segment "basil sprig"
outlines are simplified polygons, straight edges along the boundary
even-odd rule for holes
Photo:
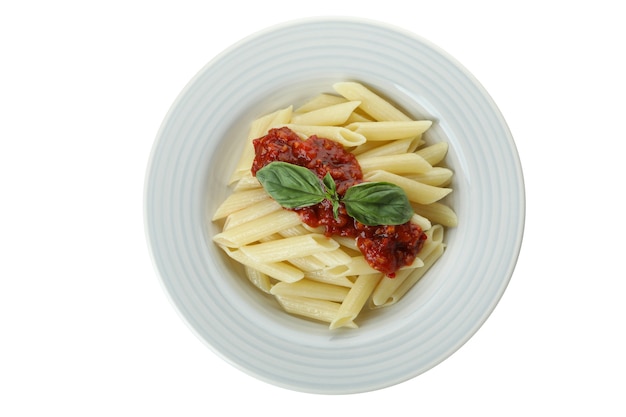
[[[322,181],[311,171],[307,168],[285,162],[275,161],[258,170],[255,175],[268,194],[282,206],[288,208],[299,208],[315,205],[326,199],[332,203],[334,215],[337,219],[340,201],[344,204],[348,214],[361,223],[372,226],[381,225],[397,225],[406,223],[413,216],[413,210],[403,189],[395,184],[384,182],[366,182],[350,187],[342,198],[337,194],[335,181],[328,172]]]

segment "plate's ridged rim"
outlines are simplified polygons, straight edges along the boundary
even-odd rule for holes
[[[511,278],[521,245],[524,223],[525,200],[521,166],[511,135],[502,116],[488,94],[469,72],[439,48],[411,33],[382,23],[350,18],[305,19],[279,25],[246,38],[216,57],[191,80],[172,106],[157,135],[146,174],[145,201],[145,226],[151,255],[166,290],[176,308],[195,333],[225,359],[246,372],[268,382],[299,391],[334,394],[364,392],[396,384],[428,370],[452,354],[475,333],[495,307]],[[393,334],[377,337],[364,332],[363,340],[338,339],[325,345],[313,336],[295,341],[293,332],[269,326],[262,318],[250,318],[254,307],[241,302],[215,275],[221,265],[207,257],[207,231],[198,229],[204,215],[199,199],[203,198],[205,181],[198,173],[204,170],[203,163],[218,145],[206,138],[225,134],[219,120],[226,120],[251,95],[251,87],[270,92],[280,83],[321,75],[350,75],[411,93],[438,117],[464,175],[458,188],[458,201],[465,216],[456,232],[458,241],[467,244],[448,247],[446,257],[465,261],[440,264],[437,271],[442,277],[432,291],[424,293],[422,310],[408,316]]]

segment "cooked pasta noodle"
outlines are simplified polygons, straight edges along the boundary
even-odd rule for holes
[[[282,108],[252,121],[242,153],[230,178],[232,192],[213,214],[212,221],[221,223],[222,229],[212,240],[230,257],[242,265],[245,276],[259,290],[272,296],[287,313],[327,324],[330,329],[358,327],[356,323],[363,308],[379,308],[396,303],[424,274],[444,252],[445,227],[455,227],[458,222],[455,212],[444,200],[451,191],[452,170],[442,165],[449,147],[443,142],[426,145],[422,137],[433,123],[429,120],[415,120],[373,90],[358,82],[341,82],[333,85],[336,94],[321,93],[298,107],[290,106]],[[425,233],[425,242],[412,263],[398,268],[394,276],[388,276],[373,267],[361,251],[355,237],[325,235],[325,228],[308,226],[295,211],[284,209],[272,199],[251,172],[254,155],[253,139],[265,136],[272,128],[288,127],[303,139],[312,136],[333,140],[356,157],[365,181],[378,181],[396,184],[404,190],[414,211],[410,221]]]

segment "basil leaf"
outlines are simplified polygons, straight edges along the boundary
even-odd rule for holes
[[[285,162],[275,161],[258,170],[256,174],[257,178],[268,194],[282,206],[288,208],[293,208],[306,207],[319,203],[325,199],[325,194],[324,189],[320,180],[314,173],[307,168]]]
[[[365,182],[349,188],[346,192],[342,201],[346,207],[347,213],[358,221],[366,225],[372,226],[381,225],[396,225],[403,224],[410,220],[414,212],[406,194],[402,188],[394,184],[386,182]]]

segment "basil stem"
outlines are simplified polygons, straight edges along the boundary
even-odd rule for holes
[[[332,203],[333,211],[334,218],[337,220],[339,216],[339,196],[336,190],[336,184],[334,180],[328,171],[323,180],[323,182],[326,188],[326,198]]]

